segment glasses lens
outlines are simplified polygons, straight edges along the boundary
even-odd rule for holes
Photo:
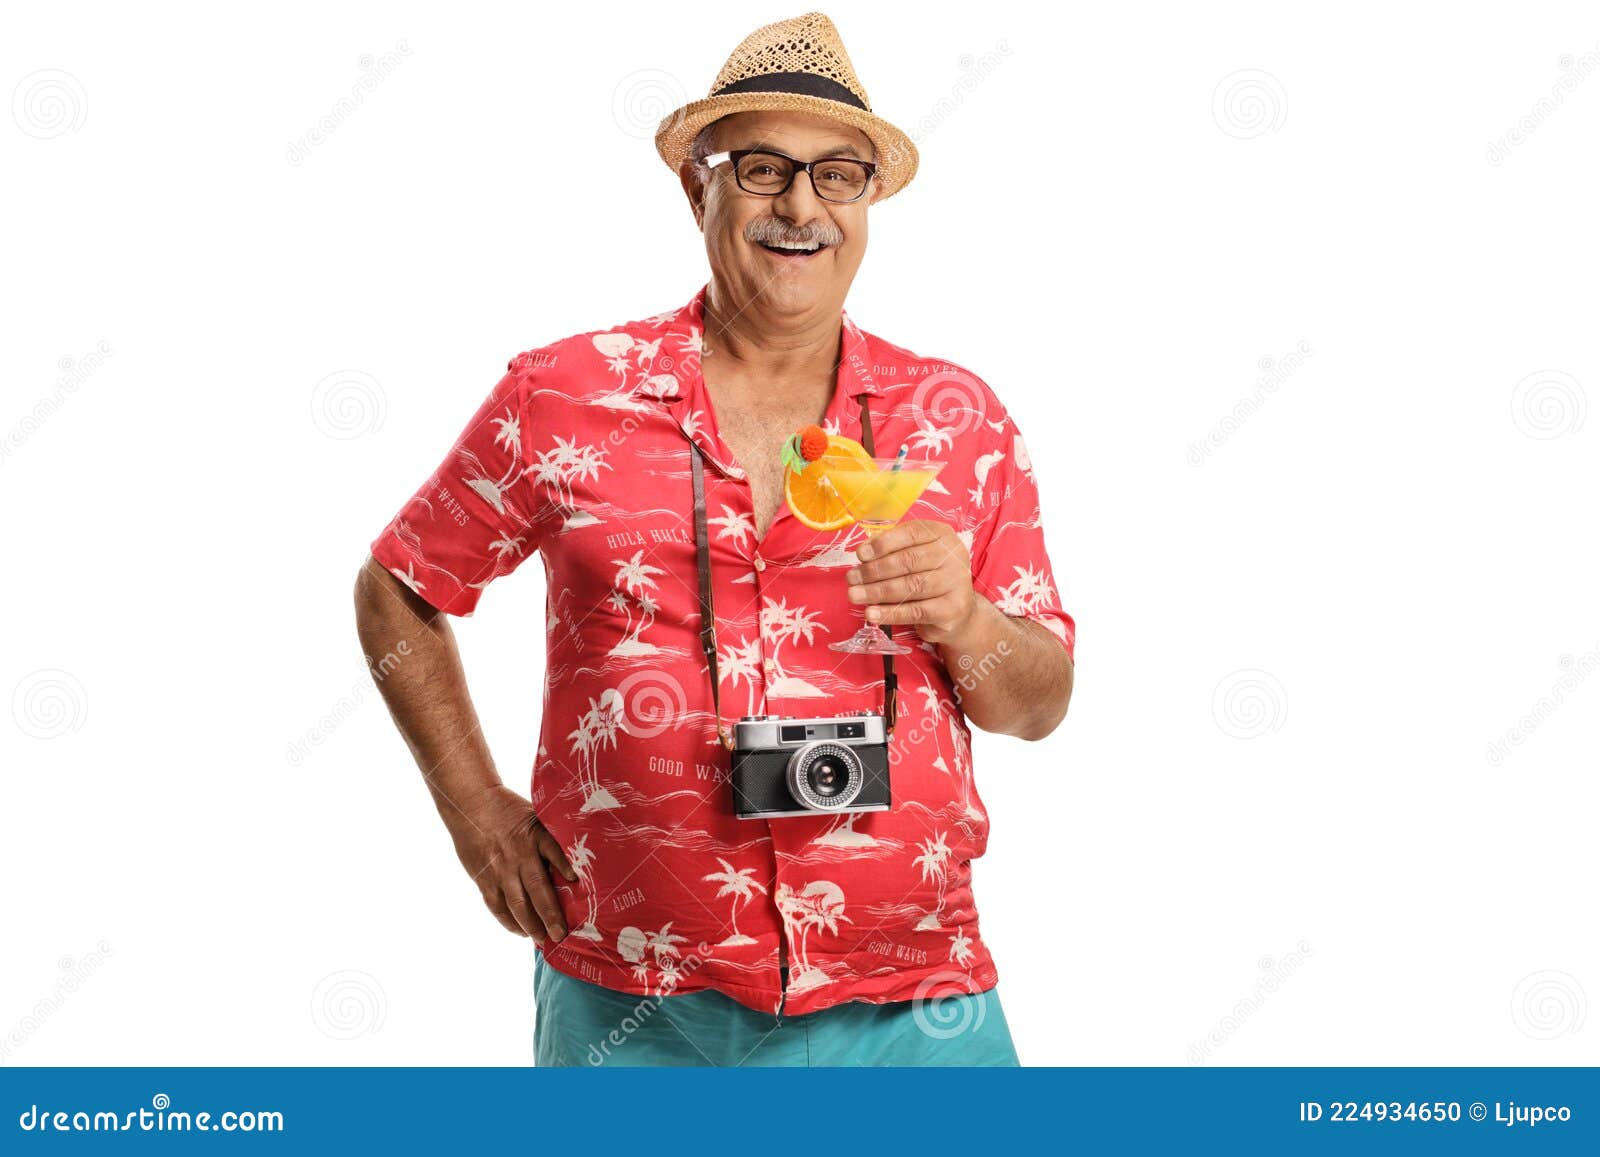
[[[868,173],[865,167],[857,162],[841,159],[822,162],[813,167],[814,183],[818,194],[825,199],[833,201],[849,201],[859,197],[864,190],[868,180]]]
[[[742,158],[739,163],[737,173],[739,185],[747,191],[760,194],[776,194],[787,186],[793,171],[793,165],[785,159],[776,155],[761,153],[752,153]]]

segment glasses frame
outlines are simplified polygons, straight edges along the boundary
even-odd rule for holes
[[[719,152],[709,155],[701,162],[709,168],[731,161],[731,169],[738,188],[749,195],[767,197],[781,196],[789,191],[797,174],[803,170],[812,184],[813,192],[819,199],[832,204],[849,204],[860,200],[871,186],[878,167],[876,163],[845,156],[826,156],[806,162],[772,149],[751,148]],[[739,165],[743,158],[754,154],[774,156],[789,162],[792,166],[789,177],[783,188],[773,192],[764,192],[747,188],[739,177]],[[814,173],[814,167],[828,162],[847,162],[861,166],[866,170],[867,179],[860,192],[853,197],[841,200],[823,195],[817,185]]]

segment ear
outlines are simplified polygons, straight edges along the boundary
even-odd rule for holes
[[[698,227],[703,231],[704,219],[706,184],[702,179],[702,173],[692,161],[685,161],[679,167],[678,172],[683,189],[688,199]]]

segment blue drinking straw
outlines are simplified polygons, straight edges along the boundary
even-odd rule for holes
[[[907,455],[908,448],[907,444],[902,444],[893,463],[890,468],[890,472],[898,472]]]

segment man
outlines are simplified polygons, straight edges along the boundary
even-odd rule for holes
[[[566,338],[515,357],[441,466],[374,542],[356,591],[360,635],[369,657],[411,647],[380,685],[469,873],[500,923],[537,944],[535,1061],[542,1064],[1017,1064],[971,891],[971,862],[985,850],[989,823],[971,773],[968,724],[1029,739],[1046,737],[1066,714],[1073,678],[1074,621],[1062,608],[1043,541],[1031,464],[1019,431],[988,387],[962,368],[920,356],[860,330],[841,308],[866,250],[868,211],[915,175],[915,146],[874,114],[831,22],[815,13],[759,29],[736,48],[708,96],[663,121],[657,151],[679,175],[710,256],[711,280],[683,307],[639,321]],[[530,800],[502,784],[480,732],[445,615],[472,613],[484,588],[538,552],[547,572],[547,688]],[[728,740],[738,715],[825,717],[863,710],[889,723],[889,810],[737,817]],[[815,530],[785,503],[784,442],[809,423],[892,455],[903,446],[946,466],[903,522],[867,543],[859,527]],[[893,660],[828,649],[858,628],[863,615],[914,645]],[[697,547],[695,456],[699,454],[705,549]]]

